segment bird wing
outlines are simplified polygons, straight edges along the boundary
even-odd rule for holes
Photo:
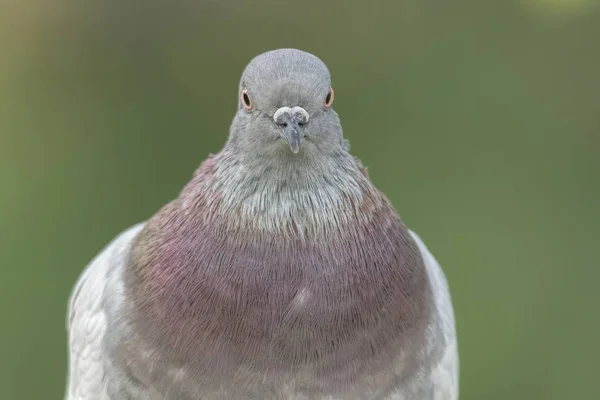
[[[69,299],[68,310],[67,329],[69,336],[69,371],[67,381],[66,400],[110,400],[107,390],[106,363],[104,348],[104,343],[109,323],[109,316],[106,309],[107,293],[110,289],[107,284],[110,276],[122,268],[134,238],[144,225],[140,223],[126,230],[120,234],[99,253],[87,266],[76,283]]]
[[[447,279],[440,265],[419,236],[411,231],[412,235],[420,250],[429,275],[434,295],[436,311],[438,316],[439,334],[433,337],[429,346],[436,352],[435,347],[442,347],[439,360],[431,369],[430,381],[433,385],[433,400],[457,400],[459,389],[459,362],[454,314]]]

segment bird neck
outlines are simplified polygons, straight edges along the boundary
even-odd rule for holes
[[[290,156],[285,159],[253,157],[247,157],[226,147],[222,152],[212,158],[207,165],[200,167],[198,178],[189,183],[194,193],[205,192],[211,197],[219,199],[217,213],[227,218],[235,231],[240,229],[292,235],[296,238],[309,234],[315,238],[343,231],[345,227],[362,222],[366,223],[372,212],[386,201],[370,182],[359,161],[343,150],[327,157],[321,157],[307,153]],[[206,180],[208,169],[212,178]],[[371,205],[372,210],[365,205]]]

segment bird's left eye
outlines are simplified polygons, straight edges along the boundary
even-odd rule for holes
[[[330,87],[328,91],[328,93],[324,100],[324,105],[326,109],[330,107],[331,107],[332,104],[334,99],[334,92],[332,88]]]
[[[252,109],[252,102],[248,93],[248,89],[244,88],[241,93],[240,99],[243,106],[248,110]]]

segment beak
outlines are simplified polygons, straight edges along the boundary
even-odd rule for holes
[[[296,155],[299,151],[302,137],[304,137],[303,126],[309,121],[309,114],[304,108],[296,106],[292,108],[288,107],[282,107],[276,111],[273,118],[276,124],[283,128],[282,137],[287,140],[289,146],[292,152]]]
[[[291,150],[295,154],[299,153],[301,138],[300,131],[300,127],[297,121],[290,121],[284,128],[284,134],[287,140]]]

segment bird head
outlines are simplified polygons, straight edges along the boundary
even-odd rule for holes
[[[335,151],[343,147],[342,130],[339,119],[332,107],[334,93],[328,68],[319,58],[306,52],[293,49],[280,49],[264,53],[254,58],[246,67],[241,78],[238,93],[238,108],[230,130],[230,142],[234,143],[239,151],[274,156],[278,155],[297,156],[301,154]]]

